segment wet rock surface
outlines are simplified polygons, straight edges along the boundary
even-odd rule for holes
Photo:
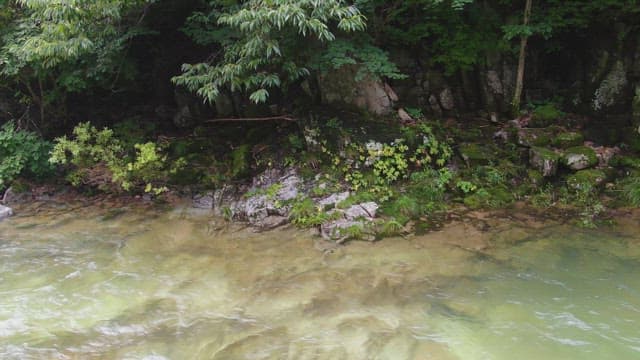
[[[0,221],[4,219],[13,215],[13,211],[11,208],[1,205],[0,206]]]

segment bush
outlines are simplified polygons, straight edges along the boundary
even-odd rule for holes
[[[170,173],[174,172],[183,165],[182,161],[176,161],[173,165],[169,162],[161,147],[152,142],[131,144],[114,136],[114,131],[107,128],[100,130],[88,123],[81,123],[73,129],[74,139],[70,139],[65,136],[57,139],[50,158],[50,163],[68,165],[72,168],[67,178],[74,186],[88,185],[97,187],[103,190],[142,190],[158,194],[167,190],[164,184]]]
[[[18,177],[22,176],[34,178],[41,178],[50,174],[53,168],[48,161],[48,154],[51,148],[51,144],[32,132],[16,129],[14,122],[8,122],[1,127],[0,132],[0,188],[5,188],[14,180]]]

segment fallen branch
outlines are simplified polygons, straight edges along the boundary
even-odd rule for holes
[[[264,117],[242,118],[223,118],[204,120],[205,123],[227,122],[236,121],[262,121],[281,120],[294,122],[298,120],[288,115],[280,115],[282,116]]]

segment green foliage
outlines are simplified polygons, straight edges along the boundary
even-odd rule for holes
[[[541,105],[534,108],[531,120],[529,125],[536,127],[544,127],[548,126],[552,124],[559,119],[565,115],[555,104],[551,103],[547,103],[542,105]]]
[[[343,0],[331,0],[319,2],[314,0],[280,0],[276,1],[258,0],[251,0],[235,11],[215,16],[218,25],[228,27],[234,31],[239,38],[235,41],[226,43],[224,47],[224,59],[218,64],[210,63],[188,64],[183,65],[183,74],[173,78],[174,82],[195,92],[208,102],[213,102],[223,88],[229,88],[233,91],[248,91],[253,102],[258,103],[265,102],[269,95],[269,89],[282,87],[309,74],[307,66],[308,60],[301,59],[301,53],[315,44],[321,48],[321,44],[333,41],[336,37],[332,27],[345,32],[363,31],[365,27],[365,19],[356,7],[347,5]]]
[[[289,216],[292,223],[303,228],[319,226],[328,221],[337,218],[335,217],[340,215],[337,212],[333,214],[327,213],[320,207],[316,206],[312,199],[308,198],[304,198],[293,203]]]
[[[18,130],[13,122],[9,122],[4,124],[0,130],[0,188],[5,188],[14,180],[20,176],[30,177],[40,179],[51,173],[52,167],[48,161],[48,154],[52,145],[35,134],[24,130]]]
[[[632,176],[625,178],[622,182],[622,193],[624,197],[631,205],[636,207],[640,207],[640,176]]]
[[[444,210],[446,201],[445,196],[447,190],[447,186],[454,175],[448,169],[443,168],[439,170],[427,169],[412,173],[408,182],[404,188],[405,193],[383,205],[382,212],[386,215],[392,217],[398,222],[405,225],[410,219],[416,219],[426,215],[430,215],[436,212]]]
[[[404,228],[402,223],[393,218],[381,222],[377,224],[377,234],[384,237],[394,236],[400,234]]]
[[[88,122],[80,124],[74,128],[72,140],[66,137],[57,138],[49,161],[54,164],[69,165],[71,170],[67,178],[74,186],[89,185],[108,190],[111,184],[115,184],[118,188],[127,191],[138,189],[142,189],[146,192],[157,194],[164,192],[168,189],[163,185],[170,173],[177,171],[184,163],[180,161],[170,164],[159,146],[152,142],[135,144],[131,147],[125,147],[122,140],[114,136],[114,131],[107,128],[99,130]]]
[[[478,189],[476,185],[471,182],[463,180],[460,180],[456,182],[456,187],[461,190],[464,194],[468,194],[473,192],[477,190]]]
[[[13,6],[11,21],[5,28],[0,49],[0,74],[4,79],[14,83],[24,99],[40,107],[42,117],[46,108],[51,109],[51,105],[61,103],[69,92],[76,92],[98,84],[105,87],[111,87],[115,81],[126,77],[124,51],[130,39],[145,32],[127,23],[124,16],[135,9],[139,9],[147,0],[97,0],[93,1],[77,0],[53,1],[31,0],[17,0]]]
[[[233,178],[241,176],[246,175],[250,168],[249,162],[250,148],[249,144],[244,144],[234,149],[231,154],[231,171],[230,176]]]
[[[324,73],[339,69],[344,66],[349,65],[356,65],[358,70],[355,77],[355,81],[360,81],[366,78],[378,78],[382,77],[392,79],[403,79],[407,76],[402,74],[396,65],[389,60],[388,54],[379,48],[371,44],[371,40],[356,41],[341,39],[337,39],[329,44],[326,51],[311,64],[313,69]]]

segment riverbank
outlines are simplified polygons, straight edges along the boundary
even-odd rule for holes
[[[155,141],[145,142],[144,124],[127,123],[116,127],[117,131],[81,124],[74,131],[74,137],[58,139],[50,154],[51,160],[60,163],[50,177],[49,186],[17,179],[2,197],[6,206],[17,202],[65,196],[114,205],[120,202],[164,203],[169,205],[184,202],[230,221],[242,222],[264,231],[291,223],[302,228],[318,229],[324,239],[338,244],[350,240],[378,240],[385,237],[432,231],[458,213],[526,207],[572,220],[584,227],[595,227],[616,219],[613,209],[637,206],[640,201],[640,161],[633,141],[611,144],[594,136],[585,118],[561,112],[549,105],[512,120],[471,117],[441,121],[426,120],[417,110],[412,113],[415,118],[367,118],[352,112],[312,115],[306,121],[252,125],[222,125],[194,130],[194,134],[179,136],[157,136]]]

